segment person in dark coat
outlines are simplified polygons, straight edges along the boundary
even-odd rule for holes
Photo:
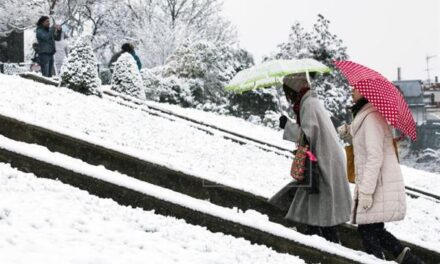
[[[38,56],[38,61],[41,68],[42,75],[48,77],[52,77],[54,70],[54,55],[56,51],[55,44],[55,40],[60,40],[61,34],[61,26],[55,24],[54,27],[50,27],[50,20],[48,16],[41,16],[37,23],[36,37],[38,42],[37,50]]]
[[[126,43],[122,45],[121,50],[121,51],[113,55],[109,63],[109,68],[112,69],[114,63],[118,60],[121,55],[122,54],[126,52],[131,54],[134,59],[136,62],[138,69],[141,70],[142,66],[142,64],[139,57],[136,53],[134,47],[131,43]]]
[[[286,218],[297,223],[301,223],[307,226],[306,234],[322,236],[328,240],[336,243],[340,242],[338,231],[338,226],[349,221],[351,212],[351,195],[346,174],[346,163],[343,149],[339,142],[337,133],[332,123],[329,115],[322,104],[318,99],[315,91],[311,89],[309,79],[306,74],[297,74],[284,77],[284,89],[288,100],[292,103],[297,123],[292,122],[285,117],[280,119],[281,126],[285,127],[284,139],[299,142],[305,137],[312,153],[317,157],[318,171],[312,175],[318,183],[317,187],[320,192],[310,192],[313,187],[305,186],[300,182],[294,181],[288,184],[272,197],[269,202],[283,210],[288,210]]]

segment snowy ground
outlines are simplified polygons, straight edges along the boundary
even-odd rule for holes
[[[205,123],[217,126],[235,133],[241,134],[278,146],[292,150],[294,149],[294,144],[290,142],[282,140],[283,131],[281,131],[258,125],[253,124],[240,118],[230,116],[220,115],[214,113],[188,108],[183,108],[176,105],[158,103],[149,101],[146,105],[150,105],[173,112],[179,113],[181,115],[187,116]]]
[[[55,181],[37,178],[33,175],[19,172],[8,165],[0,163],[0,253],[1,263],[28,263],[43,264],[82,263],[107,264],[116,263],[204,263],[305,263],[300,259],[290,255],[278,253],[264,246],[251,245],[248,241],[219,233],[213,233],[201,227],[187,224],[183,221],[174,218],[157,215],[152,212],[121,206],[109,199],[101,199],[80,190]]]
[[[407,213],[405,219],[402,221],[390,223],[386,223],[386,228],[398,237],[398,238],[440,253],[440,204],[423,198],[417,199],[407,197]]]
[[[244,135],[273,145],[282,147],[292,151],[294,147],[293,143],[286,141],[282,139],[283,132],[282,131],[259,125],[254,124],[237,117],[222,115],[216,113],[208,112],[191,108],[184,108],[179,106],[166,103],[160,103],[152,101],[143,101],[133,98],[125,97],[137,103],[142,103],[149,106],[186,117],[196,120],[205,124],[212,125],[229,131],[235,133]],[[111,94],[118,95],[113,91],[112,91],[110,86],[103,86],[103,89]]]
[[[122,148],[125,152],[137,155],[145,159],[184,171],[213,181],[249,191],[267,198],[290,180],[289,171],[291,161],[285,157],[264,151],[252,145],[240,145],[217,135],[213,136],[191,127],[185,122],[170,122],[165,119],[150,115],[140,110],[136,110],[92,96],[85,96],[67,89],[48,86],[11,76],[0,75],[0,113],[12,117],[64,133],[76,136],[81,136],[103,145]],[[253,132],[253,127],[249,129],[249,135]]]
[[[292,229],[276,223],[270,222],[267,216],[252,210],[248,210],[244,212],[235,208],[228,208],[213,204],[208,201],[202,200],[136,179],[129,176],[105,169],[103,166],[94,166],[77,159],[58,153],[51,152],[47,148],[40,146],[12,140],[6,137],[0,136],[0,148],[4,149],[54,165],[80,174],[139,192],[186,208],[242,225],[274,235],[278,237],[282,237],[319,250],[345,257],[361,263],[370,264],[380,264],[377,259],[363,252],[348,249],[340,245],[329,242],[322,238],[317,236],[309,236],[299,233]]]
[[[58,153],[51,152],[47,148],[33,144],[29,144],[12,140],[0,135],[0,148],[4,149],[54,165],[80,174],[139,192],[186,208],[242,225],[271,234],[288,239],[319,250],[342,256],[366,264],[377,264],[382,263],[372,256],[360,251],[355,251],[344,247],[340,245],[329,242],[322,238],[317,236],[309,236],[299,233],[292,229],[276,223],[270,222],[267,216],[252,210],[249,210],[244,212],[235,208],[227,208],[216,205],[204,200],[200,200],[168,189],[145,182],[116,172],[107,170],[102,166],[94,166],[77,159]]]
[[[32,123],[89,140],[106,146],[187,172],[200,177],[248,191],[268,198],[289,180],[288,173],[291,161],[287,158],[263,151],[251,145],[239,145],[217,135],[212,136],[192,128],[184,122],[170,122],[158,117],[152,116],[139,110],[134,110],[94,97],[86,97],[63,88],[55,88],[8,76],[0,75],[0,91],[3,95],[0,99],[0,114],[11,116]],[[440,238],[438,204],[424,199],[408,199],[408,216],[405,221],[388,225],[399,237],[434,249],[440,252]],[[440,182],[437,174],[427,173],[402,166],[406,181],[409,185],[438,194],[440,189]],[[202,114],[186,108],[182,112],[189,115],[193,112],[195,117],[205,118],[220,124],[228,117],[218,117],[218,122],[214,114]],[[252,135],[254,127],[244,125],[239,131]]]

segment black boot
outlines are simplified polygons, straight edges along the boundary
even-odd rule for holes
[[[306,229],[304,233],[307,235],[317,235],[323,237],[323,235],[320,227],[316,226],[312,226],[308,225],[307,224]]]
[[[321,227],[321,231],[324,238],[329,241],[335,243],[340,244],[340,240],[339,233],[336,225],[331,227]]]
[[[411,252],[410,248],[406,247],[398,257],[396,261],[401,264],[424,264],[424,262],[419,258]]]

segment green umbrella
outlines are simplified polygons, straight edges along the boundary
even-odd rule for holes
[[[226,90],[240,93],[254,89],[270,87],[276,85],[282,84],[283,77],[287,75],[298,73],[309,73],[313,72],[322,73],[327,73],[331,72],[331,69],[323,64],[313,59],[293,59],[291,60],[276,60],[268,61],[240,72],[235,76],[225,88]]]

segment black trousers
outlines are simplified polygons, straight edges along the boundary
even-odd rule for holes
[[[358,229],[357,229],[361,236],[365,250],[366,252],[375,256],[380,259],[384,259],[383,251],[385,250],[390,252],[393,256],[397,258],[404,248],[401,244],[399,240],[394,237],[391,233],[386,230],[383,223],[376,223],[372,224],[358,225]]]
[[[322,237],[331,242],[338,243],[340,243],[340,239],[338,229],[337,231],[337,226],[326,227],[312,226],[308,225],[306,228],[305,234],[310,235],[317,235]]]

